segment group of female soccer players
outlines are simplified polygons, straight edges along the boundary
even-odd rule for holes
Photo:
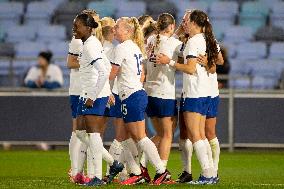
[[[70,99],[73,121],[73,130],[70,141],[69,150],[71,163],[70,180],[75,183],[94,186],[111,183],[117,175],[119,182],[124,185],[129,185],[147,182],[157,185],[162,184],[172,184],[171,175],[167,168],[167,164],[170,152],[173,134],[179,119],[180,133],[180,147],[183,164],[183,171],[176,182],[198,184],[212,184],[217,183],[219,179],[217,174],[220,149],[218,140],[215,133],[216,120],[219,95],[216,71],[216,64],[223,64],[223,59],[212,31],[212,27],[206,14],[200,10],[187,11],[179,27],[175,29],[175,20],[173,16],[167,13],[160,14],[156,22],[149,16],[145,15],[138,18],[121,17],[116,22],[111,18],[107,17],[100,19],[98,14],[92,10],[85,10],[74,18],[73,29],[73,37],[69,45],[69,53],[67,59],[67,66],[71,69],[70,80]],[[114,117],[115,133],[115,138],[108,151],[104,148],[102,140],[108,117]],[[194,149],[202,169],[200,176],[197,181],[193,181],[191,173],[191,157]],[[175,83],[175,72],[180,70],[183,74],[183,88],[179,109],[177,105]],[[150,139],[147,137],[145,123],[145,113],[150,117],[157,134]],[[146,167],[149,160],[157,172],[152,181]],[[108,163],[106,176],[102,177],[102,159]],[[84,173],[84,163],[87,159],[87,173]]]

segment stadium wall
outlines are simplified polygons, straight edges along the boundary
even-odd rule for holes
[[[0,143],[8,142],[12,144],[33,144],[44,141],[56,145],[67,144],[71,133],[71,120],[68,94],[65,92],[51,92],[42,91],[38,92],[0,92]],[[220,94],[221,99],[217,127],[218,137],[223,147],[228,147],[231,151],[235,147],[284,147],[284,129],[283,125],[284,121],[284,93],[256,93],[238,92],[230,90]],[[104,136],[104,141],[108,144],[114,139],[114,129],[111,118],[106,125],[108,125]],[[149,119],[146,120],[149,136],[154,135],[154,130]],[[177,146],[179,135],[179,130],[177,129],[174,136],[174,146]]]

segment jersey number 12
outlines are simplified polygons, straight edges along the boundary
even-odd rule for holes
[[[137,68],[138,70],[137,75],[141,75],[142,70],[141,69],[142,58],[142,54],[134,54],[135,59],[136,57],[137,64]]]

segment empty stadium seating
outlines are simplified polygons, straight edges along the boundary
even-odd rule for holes
[[[111,0],[85,0],[81,1],[65,0],[0,0],[0,86],[21,86],[21,79],[27,68],[35,63],[36,57],[41,50],[49,50],[53,52],[55,63],[59,64],[63,71],[65,87],[68,87],[69,79],[69,71],[65,65],[65,60],[68,49],[68,41],[72,35],[72,25],[75,15],[87,8],[96,10],[100,15],[100,17],[109,16],[116,18],[123,16],[139,16],[145,13],[152,15],[155,19],[161,12],[169,12],[175,16],[177,24],[180,22],[186,9],[199,9],[208,13],[210,21],[213,27],[215,36],[220,44],[228,49],[229,61],[231,65],[230,77],[235,78],[229,81],[230,87],[246,89],[248,88],[261,89],[272,89],[277,87],[284,66],[284,32],[280,29],[276,30],[277,26],[284,28],[284,2],[280,0],[232,0],[228,1],[222,0],[136,0],[121,0],[118,4]],[[177,86],[181,87],[182,83],[177,80]],[[8,59],[2,57],[12,57]]]

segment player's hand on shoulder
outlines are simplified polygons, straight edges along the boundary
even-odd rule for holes
[[[151,43],[146,47],[146,51],[147,57],[150,57],[153,50],[154,45]]]
[[[206,67],[208,63],[207,55],[202,55],[200,54],[197,58],[198,63],[201,65]]]
[[[161,53],[157,55],[156,58],[156,63],[159,64],[169,64],[171,59],[167,56],[164,54]]]

